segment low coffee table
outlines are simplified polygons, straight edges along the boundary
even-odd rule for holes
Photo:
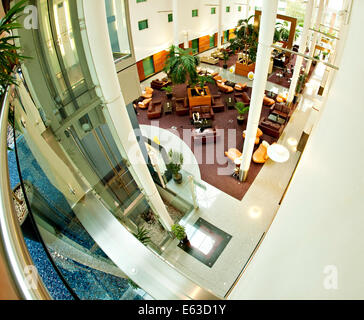
[[[171,102],[170,101],[166,101],[163,105],[163,108],[164,114],[171,114],[173,111],[173,106]]]
[[[267,119],[271,121],[282,125],[283,124],[286,122],[286,119],[274,113],[271,113],[268,117]]]
[[[193,124],[196,130],[197,129],[202,129],[211,128],[212,126],[212,120],[210,119],[203,119],[202,122],[196,122]]]
[[[219,134],[216,129],[218,128],[214,127],[213,128],[197,129],[193,129],[192,132],[192,141],[198,141],[204,144],[207,142],[216,142],[216,138],[220,135]]]
[[[225,99],[226,104],[228,109],[234,109],[235,107],[235,99],[233,97],[229,97]]]

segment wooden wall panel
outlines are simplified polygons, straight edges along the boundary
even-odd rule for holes
[[[162,71],[165,65],[165,62],[168,54],[169,53],[164,50],[162,51],[157,53],[153,55],[153,61],[154,65],[155,73]]]
[[[229,40],[235,38],[236,36],[234,33],[235,29],[230,29],[229,32]]]
[[[200,37],[199,40],[199,52],[202,52],[207,50],[210,49],[210,36],[208,35],[206,36]]]
[[[143,81],[145,78],[144,68],[143,65],[143,61],[141,60],[142,61],[138,61],[136,64],[139,77],[140,81]]]

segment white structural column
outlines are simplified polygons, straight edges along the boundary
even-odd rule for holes
[[[250,0],[246,0],[245,10],[244,11],[244,15],[243,19],[247,19],[249,16],[249,12]]]
[[[320,29],[320,25],[322,21],[322,18],[324,10],[324,0],[319,0],[319,5],[316,20],[313,28],[317,30]],[[314,32],[313,30],[313,35],[311,44],[309,54],[311,57],[314,57],[315,49],[317,43],[318,37],[318,32]],[[313,60],[308,60],[305,71],[306,74],[308,74],[311,67],[312,61]]]
[[[179,13],[178,6],[178,1],[180,0],[172,0],[172,4],[173,20],[173,44],[178,47],[180,42],[179,38],[180,34],[179,30],[179,26],[178,11]]]
[[[242,159],[239,176],[240,180],[245,181],[249,170],[257,132],[263,101],[267,81],[267,77],[271,55],[273,38],[275,27],[278,3],[278,0],[264,0],[263,3],[262,12],[259,31],[259,39],[256,62],[255,73],[255,78],[253,84],[251,100],[247,125],[246,136],[244,143]]]
[[[144,159],[141,151],[134,131],[130,122],[126,107],[120,88],[113,59],[109,38],[104,36],[108,33],[106,18],[106,11],[104,1],[95,1],[83,0],[83,7],[85,27],[81,26],[83,42],[86,48],[88,63],[93,80],[95,84],[99,84],[98,94],[104,101],[105,108],[103,108],[104,115],[120,152],[124,157],[126,154],[131,167],[131,172],[141,190],[146,197],[153,211],[160,217],[160,221],[167,230],[171,230],[173,222],[158,192]]]
[[[303,54],[304,54],[306,49],[308,32],[311,25],[313,6],[314,1],[312,0],[308,0],[306,7],[304,19],[304,25],[299,46],[299,52]],[[291,103],[293,100],[294,95],[301,69],[303,60],[302,56],[297,55],[293,76],[292,77],[288,95],[287,102],[287,103]]]
[[[217,47],[220,48],[222,44],[222,31],[223,33],[222,23],[223,5],[223,4],[222,0],[219,0],[218,5],[218,32]]]

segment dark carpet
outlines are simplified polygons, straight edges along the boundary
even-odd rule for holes
[[[273,67],[273,71],[269,77],[268,76],[268,81],[284,87],[288,89],[290,86],[290,81],[293,74],[291,73],[286,74],[282,77],[278,76],[278,74],[282,74],[282,70],[281,68]],[[298,55],[292,55],[290,60],[287,65],[287,70],[293,70],[294,67],[296,62],[297,56]],[[312,63],[310,69],[308,76],[310,78],[312,74],[315,67]],[[304,60],[303,61],[302,65],[305,69],[307,62],[308,61]]]
[[[225,111],[216,113],[213,125],[220,129],[223,129],[224,135],[217,138],[216,143],[210,142],[202,145],[202,148],[196,147],[196,151],[190,140],[185,142],[190,146],[198,161],[202,180],[203,180],[235,198],[241,200],[248,189],[261,169],[264,164],[256,164],[252,162],[248,177],[246,182],[241,182],[232,176],[233,168],[235,167],[229,159],[224,156],[224,151],[234,147],[241,151],[243,147],[244,140],[242,136],[243,132],[246,128],[247,120],[240,126],[236,123],[237,111],[234,109],[228,110],[225,103]],[[193,129],[188,116],[179,116],[174,113],[165,115],[158,119],[160,128],[169,129],[175,125],[181,138],[183,129]],[[182,97],[186,96],[186,85],[175,85],[173,93],[175,97]],[[147,111],[138,109],[138,119],[140,124],[145,124],[149,125],[151,122],[147,117]],[[220,94],[224,100],[229,96],[234,96],[234,93],[226,94],[219,92],[217,86],[213,84],[208,84],[211,94]],[[154,90],[153,95],[153,100],[157,100],[168,101],[164,91]],[[270,144],[277,140],[267,135],[263,135],[261,141],[265,140]],[[269,107],[263,106],[261,117],[267,116],[269,112]],[[248,95],[251,96],[251,88],[248,88]],[[228,131],[233,128],[234,131]],[[207,157],[207,148],[209,151]],[[209,152],[213,149],[215,152]],[[230,132],[230,140],[228,133]],[[210,150],[211,145],[214,146]]]

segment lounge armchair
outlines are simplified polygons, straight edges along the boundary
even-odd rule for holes
[[[152,98],[147,98],[149,99],[144,99],[144,100],[138,103],[139,108],[144,109],[148,108],[149,105],[152,100]]]
[[[256,137],[255,144],[259,144],[260,140],[260,138],[263,134],[263,131],[262,133],[261,129],[258,128],[257,131]],[[243,133],[243,138],[245,139],[246,134],[246,130],[244,130]]]
[[[293,110],[284,103],[276,103],[271,107],[270,112],[278,115],[288,120],[292,114]]]
[[[236,102],[242,102],[247,105],[251,104],[250,103],[250,98],[246,92],[243,92],[239,93],[235,93],[235,96]]]
[[[193,120],[193,114],[198,112],[200,119],[209,119],[213,120],[214,118],[214,114],[213,110],[211,106],[192,106],[189,111],[190,119]]]
[[[172,100],[174,104],[175,108],[175,111],[177,115],[181,116],[189,114],[189,106],[188,108],[187,98],[173,98]]]
[[[234,87],[235,90],[238,91],[245,91],[247,88],[247,83],[241,84],[243,83],[236,83]]]
[[[267,149],[269,146],[269,145],[266,141],[262,141],[262,142],[258,148],[253,154],[252,158],[253,162],[258,163],[265,163],[268,158],[269,158],[267,154]]]
[[[234,89],[233,88],[222,83],[217,82],[218,89],[222,92],[227,93],[233,92]]]
[[[241,157],[242,155],[242,153],[238,150],[235,148],[229,148],[231,149],[227,149],[229,150],[224,152],[225,156],[229,158],[230,160],[234,162],[234,160]]]
[[[275,100],[270,98],[266,96],[264,96],[263,101],[263,105],[268,106],[270,106],[274,105],[275,101]]]
[[[214,112],[216,112],[225,111],[225,106],[223,101],[221,95],[213,95],[212,98],[212,108]]]
[[[149,105],[147,112],[147,115],[148,119],[153,119],[160,118],[162,114],[162,101],[160,100],[155,100],[157,101],[152,101]]]

